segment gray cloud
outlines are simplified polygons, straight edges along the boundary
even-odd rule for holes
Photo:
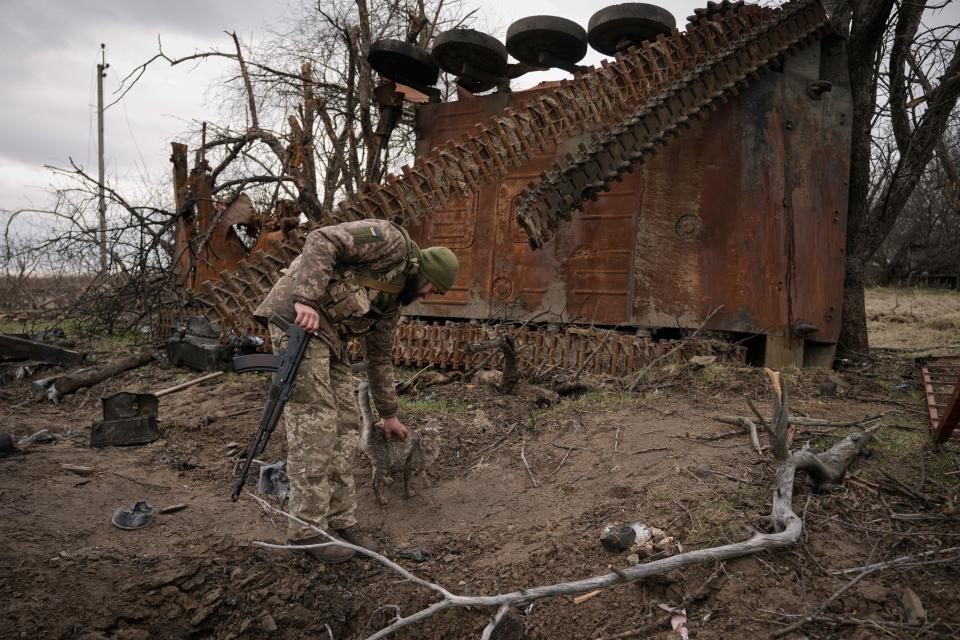
[[[57,2],[49,0],[4,0],[0,5],[0,24],[4,24],[0,47],[0,78],[4,87],[0,116],[5,128],[0,143],[0,210],[40,204],[44,197],[38,189],[51,183],[43,164],[65,166],[70,156],[79,163],[95,167],[96,150],[95,93],[95,70],[101,41],[107,44],[108,75],[104,82],[106,102],[110,102],[121,78],[156,53],[158,34],[162,37],[165,50],[174,55],[184,55],[215,46],[230,46],[224,30],[236,30],[245,37],[261,38],[263,26],[275,23],[286,9],[284,3],[249,0],[191,2],[176,0],[161,2],[122,2],[103,0],[79,3]],[[164,63],[155,64],[125,99],[105,113],[108,174],[120,179],[137,174],[144,163],[151,175],[168,172],[169,141],[185,130],[191,118],[209,118],[216,110],[204,103],[208,85],[227,69],[223,60],[174,70]]]

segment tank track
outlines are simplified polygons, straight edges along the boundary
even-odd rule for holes
[[[669,135],[676,135],[685,122],[712,107],[713,102],[732,92],[777,54],[804,41],[827,21],[818,1],[795,0],[776,10],[748,4],[728,3],[723,10],[696,20],[683,33],[676,31],[623,54],[537,95],[521,108],[510,108],[480,124],[459,139],[445,142],[402,169],[402,173],[388,176],[383,185],[369,183],[360,193],[339,203],[335,219],[391,218],[407,224],[427,218],[447,201],[474,192],[484,184],[507,175],[514,168],[524,165],[542,150],[601,126],[600,132],[578,157],[569,156],[550,174],[542,174],[540,184],[528,186],[525,212],[518,216],[535,247],[540,246],[555,232],[559,211],[566,215],[594,190],[602,188]],[[252,319],[252,311],[277,280],[281,270],[301,251],[309,225],[295,232],[277,249],[252,255],[234,272],[220,272],[221,282],[203,282],[203,290],[193,295],[193,304],[211,320],[238,333],[265,333]],[[629,148],[636,140],[639,151]]]
[[[571,212],[580,209],[586,200],[595,199],[599,191],[608,191],[611,183],[653,154],[672,136],[676,136],[694,120],[715,107],[716,101],[747,86],[748,80],[781,55],[816,36],[827,25],[827,17],[819,2],[812,0],[798,0],[766,14],[727,9],[711,18],[702,16],[683,34],[676,32],[667,38],[673,41],[672,51],[696,56],[702,44],[696,41],[702,30],[694,27],[701,24],[712,25],[711,37],[724,41],[723,54],[715,57],[707,64],[683,67],[669,74],[675,81],[671,86],[640,106],[631,115],[612,126],[606,124],[585,143],[581,143],[578,155],[566,154],[536,184],[532,184],[521,194],[517,214],[518,223],[525,229],[534,248],[539,248],[552,237],[561,219],[569,219]]]
[[[393,362],[399,366],[423,367],[429,365],[443,369],[466,370],[478,365],[488,356],[486,352],[466,353],[465,346],[508,335],[513,338],[518,353],[518,368],[531,375],[543,375],[552,370],[562,368],[618,377],[629,376],[656,360],[683,361],[695,356],[716,356],[718,361],[745,364],[747,349],[741,345],[719,340],[706,339],[689,341],[655,340],[647,335],[634,335],[590,327],[530,326],[519,327],[507,324],[480,324],[476,322],[448,321],[441,323],[406,318],[399,323],[394,343]],[[503,356],[498,354],[484,366],[499,367]],[[354,342],[350,347],[351,356],[360,358],[360,346]]]

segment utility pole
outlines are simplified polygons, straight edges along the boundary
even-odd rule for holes
[[[105,61],[105,44],[101,43],[101,63],[97,64],[98,128],[98,191],[99,227],[100,261],[101,273],[106,273],[108,268],[106,209],[104,186],[104,130],[103,79],[109,66]]]

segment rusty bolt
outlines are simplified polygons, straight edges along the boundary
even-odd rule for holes
[[[694,214],[686,214],[677,218],[675,222],[675,231],[678,237],[683,240],[691,240],[697,238],[702,232],[703,226],[703,222],[701,218]]]

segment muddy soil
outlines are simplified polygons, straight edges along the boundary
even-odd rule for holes
[[[154,363],[51,405],[30,395],[28,380],[0,388],[0,429],[19,439],[45,428],[58,436],[56,442],[32,445],[0,461],[0,638],[366,638],[401,612],[407,616],[435,599],[369,559],[324,566],[301,555],[256,547],[255,541],[283,541],[284,523],[247,498],[229,502],[237,461],[224,453],[228,442],[247,442],[265,397],[266,377],[235,374],[161,399],[161,439],[145,446],[92,449],[88,445],[91,422],[100,415],[99,398],[120,390],[154,391],[200,375]],[[369,463],[357,455],[361,524],[375,534],[389,558],[459,594],[487,594],[586,577],[628,565],[627,552],[607,552],[598,541],[608,522],[640,522],[661,528],[678,542],[672,553],[740,541],[766,526],[772,475],[769,451],[757,454],[744,433],[707,441],[698,436],[730,432],[716,416],[749,414],[745,393],[769,414],[769,389],[760,370],[725,366],[669,365],[652,376],[638,393],[625,393],[608,381],[591,379],[597,390],[547,406],[480,385],[431,386],[404,398],[402,416],[409,425],[436,424],[442,431],[441,456],[428,475],[413,479],[417,496],[404,500],[396,484],[385,491],[390,504],[380,508],[369,486]],[[837,572],[864,564],[960,545],[960,526],[952,513],[960,486],[960,447],[953,443],[932,451],[918,373],[911,359],[883,353],[837,372],[814,370],[785,373],[795,414],[849,421],[883,414],[881,436],[837,490],[817,495],[801,473],[793,502],[807,529],[798,547],[707,566],[698,566],[605,591],[577,605],[568,597],[544,600],[510,614],[498,638],[677,638],[659,605],[685,606],[691,637],[704,639],[770,635],[816,609],[856,575]],[[957,554],[932,555],[933,563],[873,573],[850,588],[793,638],[947,638],[960,633]],[[396,634],[395,638],[478,638],[492,610],[449,611]],[[112,512],[145,499],[157,508],[185,503],[183,510],[157,516],[143,529],[128,532],[110,525]],[[811,428],[797,432],[795,446],[829,447],[853,428]],[[282,425],[262,458],[271,462],[285,457]],[[903,601],[908,588],[924,606],[921,619]],[[820,395],[822,382],[838,382],[839,396]],[[92,466],[93,475],[77,475],[63,465]]]

